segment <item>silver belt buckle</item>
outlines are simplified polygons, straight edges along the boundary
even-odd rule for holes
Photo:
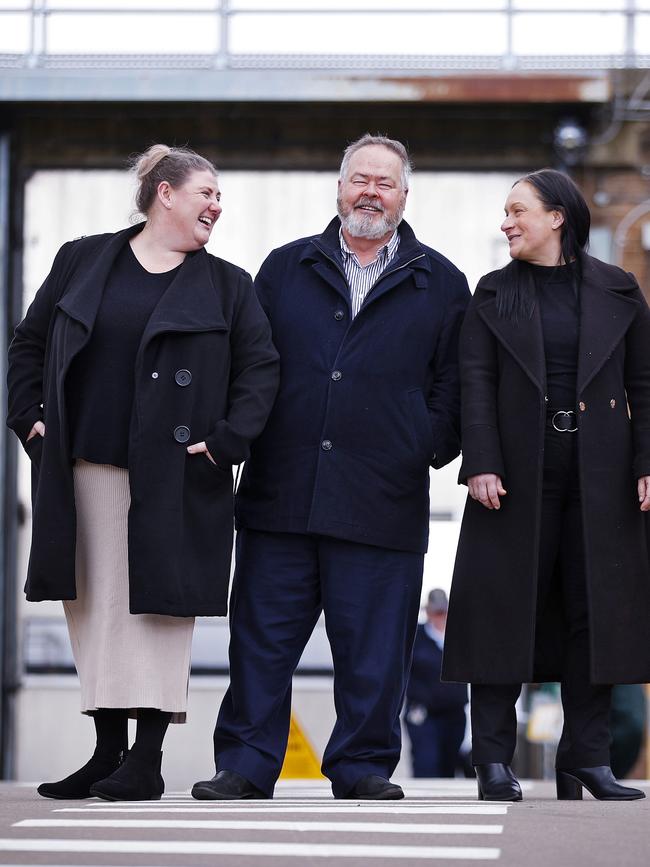
[[[559,432],[577,432],[577,426],[575,420],[575,411],[566,411],[562,410],[557,412],[551,417],[551,422],[554,429]],[[573,427],[557,427],[556,420],[559,416],[568,418],[573,417]]]

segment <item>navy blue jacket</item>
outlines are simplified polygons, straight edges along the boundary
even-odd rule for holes
[[[439,253],[419,243],[409,225],[401,222],[399,251],[367,297],[357,317],[351,318],[350,295],[342,262],[339,240],[340,221],[335,217],[322,235],[301,239],[272,252],[262,266],[254,284],[272,326],[273,340],[281,359],[281,384],[273,411],[246,464],[237,498],[236,513],[239,525],[265,531],[312,533],[406,551],[423,552],[427,549],[429,516],[429,466],[442,467],[459,454],[459,385],[457,355],[459,329],[470,295],[465,276]]]

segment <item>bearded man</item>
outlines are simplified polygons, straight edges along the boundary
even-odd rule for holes
[[[221,705],[214,736],[216,776],[192,787],[196,799],[270,798],[281,769],[289,731],[292,675],[322,610],[333,655],[336,723],[324,753],[322,771],[330,780],[335,798],[402,799],[403,790],[389,779],[397,764],[401,747],[399,716],[408,675],[420,601],[423,563],[429,528],[429,467],[441,468],[459,454],[458,330],[470,295],[465,277],[445,257],[420,243],[402,218],[412,166],[402,143],[380,136],[366,135],[345,149],[338,184],[338,215],[319,236],[300,239],[270,253],[256,278],[256,288],[281,356],[281,386],[266,429],[253,447],[236,497],[237,557],[231,597],[230,686]]]

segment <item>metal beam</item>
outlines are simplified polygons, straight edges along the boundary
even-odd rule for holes
[[[0,539],[0,601],[2,608],[0,615],[0,777],[11,776],[12,766],[14,728],[13,723],[13,709],[17,670],[16,600],[14,563],[15,551],[15,522],[7,522],[8,511],[15,500],[15,443],[8,444],[5,425],[0,423],[0,490],[4,493],[0,500],[0,525],[3,529]],[[2,300],[0,307],[0,375],[4,383],[6,376],[7,337],[9,328],[9,311],[13,308],[10,284],[10,231],[9,222],[10,206],[10,136],[6,134],[0,134],[0,296]],[[14,479],[13,486],[8,483],[9,477]]]
[[[504,74],[495,69],[491,72],[433,73],[417,69],[341,70],[221,69],[182,70],[176,69],[46,69],[5,69],[0,77],[0,102],[123,102],[320,102],[512,102],[549,102],[558,101],[596,103],[607,101],[611,95],[607,72],[535,72]]]

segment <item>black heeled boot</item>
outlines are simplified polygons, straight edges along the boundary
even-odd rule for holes
[[[557,800],[581,800],[583,787],[587,789],[593,797],[599,800],[633,800],[645,798],[645,794],[642,790],[621,785],[616,780],[609,766],[599,766],[587,768],[556,770]]]
[[[124,751],[106,753],[97,749],[88,762],[81,768],[62,780],[55,782],[48,782],[40,784],[37,789],[38,794],[44,797],[67,800],[91,798],[90,787],[94,784],[112,774],[119,768],[124,758]]]
[[[161,775],[162,752],[154,753],[139,753],[133,748],[127,755],[122,765],[111,775],[97,782],[90,787],[90,795],[111,801],[159,800],[164,792],[164,781]]]
[[[487,763],[474,766],[476,771],[478,786],[478,800],[495,801],[522,801],[522,795],[521,788],[509,765],[502,763]]]

